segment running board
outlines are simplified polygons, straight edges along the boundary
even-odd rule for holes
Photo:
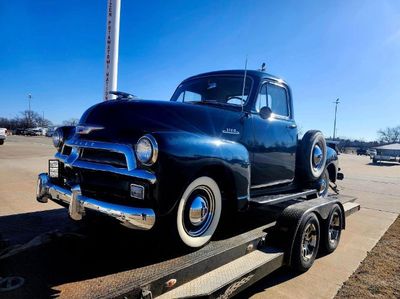
[[[256,197],[250,199],[250,204],[258,205],[273,204],[296,199],[304,197],[311,195],[314,195],[318,192],[314,189],[309,189],[311,190],[305,190],[300,192],[279,194]]]

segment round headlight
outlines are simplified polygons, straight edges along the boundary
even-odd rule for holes
[[[138,160],[143,164],[149,166],[155,163],[157,159],[158,153],[158,148],[157,143],[153,136],[149,135],[145,135],[139,139],[136,145],[136,155]]]
[[[52,139],[53,137],[53,145],[57,148],[59,148],[62,144],[64,140],[63,131],[60,129],[56,129],[53,134]]]

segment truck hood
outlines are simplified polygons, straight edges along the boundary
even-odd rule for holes
[[[242,133],[242,123],[240,120],[243,114],[238,107],[222,107],[210,105],[164,101],[136,100],[111,100],[93,106],[85,112],[80,120],[79,126],[98,126],[103,128],[100,130],[94,130],[86,135],[81,135],[82,139],[98,140],[114,142],[134,143],[141,136],[147,133],[151,133],[165,131],[183,131],[217,137],[234,141],[237,141]]]

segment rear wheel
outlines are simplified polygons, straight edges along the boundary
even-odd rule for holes
[[[320,236],[320,227],[319,222],[317,217],[314,213],[310,213],[304,217],[297,232],[294,243],[292,251],[291,263],[291,267],[295,270],[300,272],[304,272],[308,270],[313,264],[317,255],[319,246]]]
[[[323,226],[322,231],[322,238],[321,247],[325,253],[332,253],[336,249],[338,245],[340,240],[341,232],[343,225],[342,220],[343,222],[343,216],[342,211],[336,203],[332,208],[332,209],[326,221]]]
[[[176,215],[176,223],[177,233],[180,239],[186,246],[194,248],[202,247],[208,242],[209,242],[217,227],[220,219],[222,207],[221,192],[217,183],[212,178],[205,176],[196,179],[186,188],[180,200]]]

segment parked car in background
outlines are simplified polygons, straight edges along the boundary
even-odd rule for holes
[[[53,128],[48,128],[47,132],[46,132],[45,136],[50,137],[52,137],[56,128],[57,127],[51,127]]]
[[[375,149],[367,149],[367,155],[369,155],[371,157],[375,155],[377,155],[377,150]]]
[[[367,150],[365,149],[357,149],[357,155],[368,155],[367,152]]]
[[[0,128],[0,145],[3,145],[6,139],[7,133],[7,129],[5,128]]]

